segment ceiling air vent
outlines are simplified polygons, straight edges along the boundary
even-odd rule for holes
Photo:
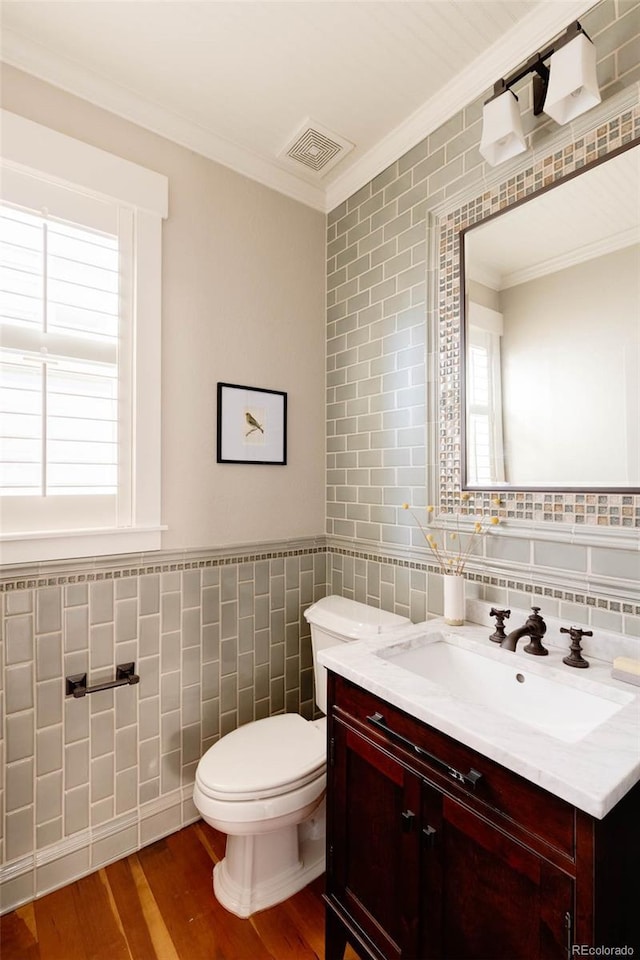
[[[350,142],[312,121],[307,120],[288,142],[278,155],[289,163],[297,166],[301,164],[310,171],[322,176],[352,150],[354,145]]]

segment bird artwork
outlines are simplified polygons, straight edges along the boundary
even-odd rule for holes
[[[245,437],[247,437],[251,434],[258,430],[264,435],[264,431],[262,426],[250,412],[246,410],[245,415],[246,422],[249,427],[248,431],[245,433]]]

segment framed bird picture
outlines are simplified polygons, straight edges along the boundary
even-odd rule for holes
[[[287,394],[283,392],[228,383],[217,382],[217,463],[245,463],[285,465],[287,461]]]

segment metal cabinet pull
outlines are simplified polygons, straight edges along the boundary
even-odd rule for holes
[[[407,810],[402,812],[403,828],[403,832],[408,833],[412,831],[414,826],[415,817],[415,813],[411,810]]]
[[[370,724],[417,755],[427,759],[442,769],[455,780],[473,789],[482,777],[480,772],[472,768],[465,774],[452,767],[447,763],[411,741],[387,726],[383,714],[376,712],[366,718]]]
[[[422,831],[422,839],[424,844],[427,848],[431,849],[435,846],[436,838],[436,829],[428,824]]]

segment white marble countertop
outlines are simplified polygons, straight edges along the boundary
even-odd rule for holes
[[[320,652],[319,663],[389,703],[459,741],[597,818],[603,818],[640,778],[640,687],[611,678],[611,663],[591,658],[589,670],[577,670],[561,663],[568,650],[548,646],[549,656],[536,658],[518,649],[513,653],[503,650],[487,638],[494,628],[470,624],[460,627],[447,626],[441,618],[413,625],[392,637],[344,643]],[[451,638],[454,644],[527,673],[614,700],[619,707],[613,715],[576,742],[566,742],[516,719],[466,699],[455,697],[445,688],[377,655],[377,651],[400,644],[405,648],[434,642],[438,633]],[[526,645],[528,637],[519,642],[519,648]]]

